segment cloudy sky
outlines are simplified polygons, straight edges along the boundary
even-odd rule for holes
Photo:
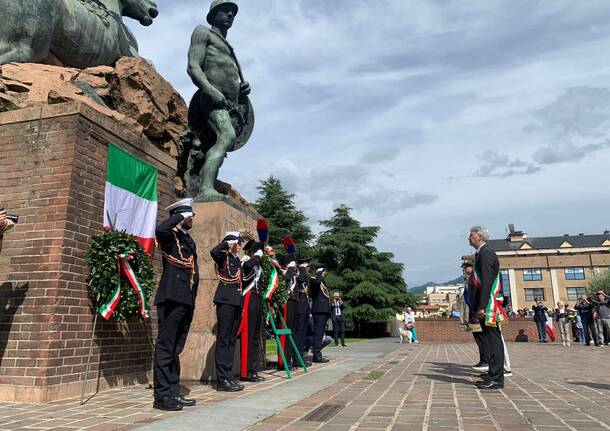
[[[279,177],[318,230],[318,220],[331,216],[333,207],[346,202],[363,223],[382,226],[378,248],[396,253],[396,260],[405,263],[405,278],[411,287],[430,280],[445,281],[459,275],[460,256],[469,251],[466,238],[471,224],[487,225],[493,238],[505,237],[508,222],[532,236],[559,235],[566,233],[600,233],[610,226],[610,189],[608,185],[610,158],[610,10],[606,1],[543,1],[279,0],[243,0],[229,36],[251,87],[257,122],[253,136],[245,147],[229,156],[219,177],[233,184],[250,201],[257,199],[256,181],[271,174]],[[188,101],[195,90],[186,73],[186,56],[191,30],[205,19],[209,1],[158,0],[160,15],[151,27],[145,28],[132,21],[128,23],[139,39],[141,55],[151,59],[159,71]]]

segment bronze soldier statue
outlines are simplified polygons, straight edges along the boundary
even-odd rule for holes
[[[188,72],[193,82],[198,88],[189,106],[189,126],[198,138],[190,152],[188,167],[185,177],[187,188],[187,195],[194,196],[200,201],[212,201],[224,199],[222,195],[213,187],[227,152],[236,150],[245,144],[252,131],[254,120],[252,107],[247,96],[250,92],[250,84],[244,80],[239,63],[232,47],[226,39],[228,30],[232,25],[238,10],[237,4],[227,0],[213,0],[207,18],[211,28],[200,25],[193,31],[188,56]]]

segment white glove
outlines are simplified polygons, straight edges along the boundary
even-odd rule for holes
[[[246,255],[244,255],[241,260],[242,263],[244,263],[250,260],[250,257]]]
[[[236,240],[230,240],[226,242],[228,243],[226,244],[228,244],[230,248],[231,247],[238,243],[240,241]]]
[[[263,255],[263,250],[259,250],[253,255],[255,256],[262,257]]]
[[[182,215],[182,216],[184,220],[189,219],[187,218],[193,217],[194,214],[191,212],[185,212],[180,214]]]

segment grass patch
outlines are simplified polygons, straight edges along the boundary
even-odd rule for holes
[[[383,374],[383,372],[376,370],[374,370],[370,372],[364,377],[364,379],[369,380],[378,380]]]

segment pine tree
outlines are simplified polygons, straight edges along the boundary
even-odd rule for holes
[[[314,238],[311,229],[307,224],[308,220],[304,213],[296,208],[294,201],[295,196],[284,189],[279,179],[273,176],[271,176],[266,179],[260,181],[260,185],[257,188],[260,194],[259,199],[253,204],[261,216],[267,219],[269,223],[269,243],[275,250],[281,262],[285,260],[285,255],[283,245],[283,237],[288,234],[295,240],[299,259],[309,259],[311,256],[311,249],[309,242]]]
[[[416,297],[406,292],[406,284],[402,275],[404,268],[402,264],[393,262],[394,254],[385,252],[379,252],[372,244],[376,238],[380,228],[373,226],[365,227],[350,215],[351,208],[342,205],[334,210],[334,217],[319,223],[327,229],[319,236],[315,249],[315,258],[328,271],[327,282],[331,291],[337,290],[341,292],[348,304],[345,316],[352,321],[358,333],[364,332],[367,326],[377,323],[385,323],[397,310],[406,305],[415,307],[417,303]]]

